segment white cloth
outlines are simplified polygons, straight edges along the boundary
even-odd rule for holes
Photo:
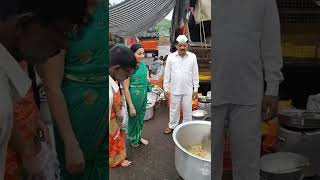
[[[183,58],[178,55],[178,52],[175,52],[169,55],[168,55],[164,76],[164,82],[163,86],[165,91],[169,91],[169,82],[170,84],[170,93],[176,95],[189,95],[193,93],[191,92],[198,92],[199,84],[199,74],[198,69],[197,58],[195,54],[187,51],[186,55]]]
[[[192,95],[187,94],[185,95],[175,95],[171,94],[170,99],[170,115],[169,120],[170,118],[169,127],[169,128],[173,129],[179,124],[180,116],[180,107],[182,104],[183,114],[183,123],[186,122],[187,122],[192,120]]]
[[[27,75],[16,61],[5,48],[0,43],[0,93],[1,91],[0,100],[0,179],[3,179],[4,175],[4,169],[6,156],[7,146],[11,135],[13,120],[14,97],[18,96],[22,97],[25,96],[31,85],[31,82]]]
[[[203,21],[207,21],[211,20],[211,1],[209,0],[199,0],[196,2],[195,9],[195,19],[196,23],[199,23]]]
[[[110,121],[110,117],[111,111],[113,104],[113,97],[114,93],[115,93],[119,90],[119,86],[118,85],[113,79],[110,75],[109,77],[109,123]]]

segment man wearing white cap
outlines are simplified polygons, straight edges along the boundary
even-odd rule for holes
[[[170,95],[170,121],[167,129],[163,132],[169,135],[178,124],[180,119],[180,106],[182,103],[183,115],[183,122],[192,121],[192,100],[198,97],[197,96],[199,85],[199,74],[198,69],[197,58],[195,54],[187,51],[188,45],[188,38],[184,35],[179,35],[176,40],[176,45],[177,51],[171,54],[167,57],[167,61],[165,69],[164,80],[164,84],[163,84],[166,97],[168,98]],[[169,91],[169,82],[170,84],[170,94]]]

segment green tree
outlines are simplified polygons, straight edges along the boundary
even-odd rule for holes
[[[164,18],[163,20],[158,23],[155,27],[155,28],[159,33],[160,36],[169,36],[170,32],[171,25],[171,21],[167,19]]]

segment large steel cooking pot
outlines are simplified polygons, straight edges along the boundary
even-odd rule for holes
[[[144,118],[145,121],[148,120],[152,119],[154,115],[154,113],[155,103],[149,103],[151,104],[147,104],[146,110]]]
[[[279,146],[278,151],[285,152],[291,152],[300,154],[304,156],[309,159],[310,163],[310,166],[306,169],[304,173],[306,177],[310,177],[316,175],[316,174],[320,175],[320,153],[319,155],[320,149],[319,145],[320,143],[320,130],[304,131],[299,130],[301,129],[291,129],[281,126],[280,125],[278,135],[279,139],[278,144]]]
[[[157,101],[158,95],[156,93],[152,92],[148,92],[147,94],[147,98],[148,104],[149,104],[153,103]]]
[[[146,110],[144,118],[144,120],[149,120],[153,118],[154,114],[155,102],[156,104],[157,99],[157,95],[155,93],[149,92],[147,95],[147,103]]]
[[[201,144],[203,139],[207,137],[211,130],[211,122],[207,121],[192,121],[186,122],[181,124],[174,129],[173,134],[173,139],[176,146],[175,149],[175,165],[176,169],[181,177],[185,180],[211,180],[211,160],[202,158],[194,155],[189,152],[185,149],[186,146],[190,146],[194,145]]]
[[[302,180],[304,177],[303,171],[309,164],[308,160],[303,156],[302,155],[288,152],[277,152],[279,153],[274,153],[263,156],[260,160],[261,176],[261,180]]]

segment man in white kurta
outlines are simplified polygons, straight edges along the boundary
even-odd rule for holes
[[[180,107],[182,104],[183,114],[183,122],[192,121],[192,100],[197,96],[199,85],[199,74],[198,69],[197,58],[195,54],[187,51],[188,45],[188,40],[185,35],[181,35],[177,37],[177,46],[176,44],[177,51],[169,55],[167,59],[164,76],[164,90],[167,97],[171,96],[170,97],[170,113],[169,117],[170,121],[167,129],[163,132],[166,134],[170,134],[173,130],[179,123],[180,117]],[[170,90],[168,89],[170,85]]]

